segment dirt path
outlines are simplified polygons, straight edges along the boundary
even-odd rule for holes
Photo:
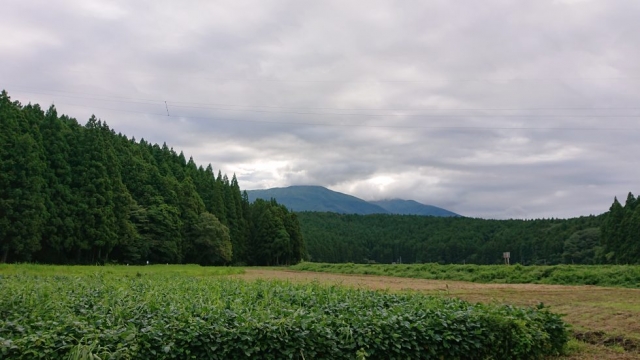
[[[507,304],[533,306],[542,302],[554,312],[566,314],[565,320],[573,326],[576,334],[591,343],[595,343],[600,345],[582,344],[579,354],[564,359],[640,359],[640,289],[607,288],[591,286],[576,286],[521,284],[483,284],[455,281],[429,280],[367,275],[351,275],[294,271],[279,269],[247,268],[245,274],[235,276],[246,280],[267,279],[275,279],[296,282],[315,282],[378,290],[401,291],[416,291],[428,294],[457,297],[474,302],[487,302]]]

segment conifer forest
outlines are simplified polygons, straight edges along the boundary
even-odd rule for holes
[[[104,122],[93,116],[83,125],[73,118],[58,114],[54,105],[45,110],[38,105],[22,105],[3,91],[0,97],[0,216],[0,262],[36,262],[58,264],[97,264],[194,263],[204,265],[240,264],[253,265],[281,265],[298,263],[306,253],[297,216],[273,200],[249,203],[246,193],[242,192],[234,174],[231,178],[210,166],[202,167],[166,145],[153,144],[117,133]]]

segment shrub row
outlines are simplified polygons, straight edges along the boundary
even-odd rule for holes
[[[636,265],[565,265],[543,266],[523,266],[518,264],[509,266],[499,265],[467,265],[455,264],[443,265],[435,263],[425,264],[357,264],[349,263],[335,264],[306,262],[290,267],[295,270],[351,274],[394,276],[438,280],[452,280],[482,283],[525,283],[571,285],[591,285],[615,287],[640,288],[640,266]]]
[[[521,308],[506,306],[471,304],[460,300],[431,297],[415,294],[398,294],[324,286],[317,284],[296,285],[282,282],[261,281],[250,283],[241,280],[179,276],[141,276],[109,277],[97,274],[90,276],[64,276],[0,275],[0,357],[4,359],[64,359],[71,358],[130,359],[357,359],[534,359],[561,352],[568,339],[568,329],[559,316],[541,308]]]

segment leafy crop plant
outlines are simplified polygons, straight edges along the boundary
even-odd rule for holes
[[[535,359],[561,352],[568,339],[568,328],[559,316],[544,309],[475,304],[462,301],[414,294],[396,294],[316,284],[300,285],[274,281],[247,282],[235,279],[164,274],[135,276],[110,276],[98,274],[84,276],[11,274],[0,277],[0,358],[5,359],[367,359]]]

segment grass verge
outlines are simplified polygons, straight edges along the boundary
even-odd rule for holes
[[[543,266],[523,266],[518,264],[510,266],[498,265],[466,265],[452,264],[448,265],[432,264],[356,264],[350,263],[336,264],[304,262],[289,268],[293,270],[351,274],[389,276],[438,280],[451,280],[481,283],[534,284],[581,285],[589,285],[613,287],[640,288],[640,265],[565,265]]]
[[[109,265],[101,266],[63,265],[14,264],[0,264],[0,275],[26,275],[49,276],[66,276],[71,275],[78,276],[93,275],[97,274],[101,275],[112,276],[165,275],[180,275],[201,277],[216,276],[235,275],[244,273],[244,268],[238,267],[205,267],[197,265],[167,265],[161,264],[142,266]]]

